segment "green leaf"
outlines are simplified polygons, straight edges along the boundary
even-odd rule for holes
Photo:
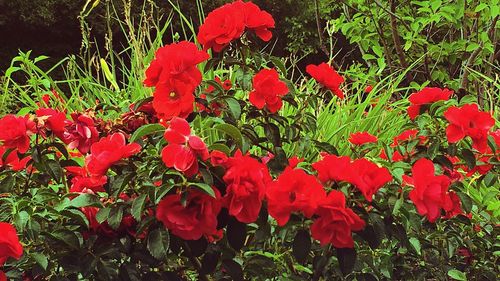
[[[36,262],[38,264],[45,270],[47,269],[48,265],[48,259],[44,254],[40,253],[32,253],[31,255]]]
[[[418,254],[419,255],[421,255],[421,246],[420,242],[417,238],[413,237],[412,236],[409,240],[410,243],[414,249]]]
[[[63,175],[63,171],[58,161],[51,159],[45,159],[44,163],[46,168],[47,168],[47,171],[51,177],[53,179],[58,183],[60,183]]]
[[[293,255],[297,260],[298,262],[303,263],[307,258],[310,252],[311,248],[312,245],[310,236],[309,231],[303,229],[298,231],[297,232],[293,241],[292,251]]]
[[[349,274],[354,270],[354,266],[357,258],[356,250],[353,248],[337,248],[337,257],[342,274],[345,276]]]
[[[0,192],[3,193],[7,193],[11,191],[11,190],[14,186],[16,182],[16,178],[12,175],[8,174],[0,181]]]
[[[140,221],[141,221],[142,214],[144,209],[147,197],[147,194],[142,194],[133,201],[132,206],[131,213],[135,220],[139,222]]]
[[[189,187],[190,186],[194,187],[202,191],[215,198],[215,193],[213,189],[210,185],[203,183],[189,183]]]
[[[243,143],[243,137],[241,133],[238,128],[230,124],[219,124],[215,126],[215,129],[226,134],[230,136],[236,141],[237,145],[237,146],[241,148]]]
[[[150,252],[152,256],[159,260],[163,260],[167,255],[168,247],[169,249],[170,238],[169,234],[166,230],[160,229],[155,229],[148,235],[147,244],[147,248],[149,252]]]
[[[112,208],[110,211],[109,217],[107,220],[107,221],[109,225],[112,229],[116,230],[120,227],[123,217],[123,206],[119,206],[119,207]]]
[[[238,101],[234,98],[226,98],[225,101],[226,102],[230,112],[232,116],[235,120],[239,120],[239,119],[241,115],[241,107]]]
[[[458,270],[454,269],[452,269],[448,271],[448,276],[456,280],[464,281],[468,280],[467,279],[466,275],[462,272]]]
[[[490,172],[484,177],[483,182],[484,183],[486,187],[490,187],[494,185],[496,183],[497,179],[497,175],[493,172]]]
[[[467,46],[466,51],[468,52],[472,52],[479,48],[481,46],[477,43],[472,42]]]
[[[456,192],[460,199],[462,204],[462,208],[465,213],[470,213],[472,208],[472,201],[470,197],[466,194],[462,192]]]
[[[96,195],[92,194],[83,193],[78,196],[72,200],[71,201],[68,207],[72,207],[79,208],[90,206],[97,207],[102,207],[102,205],[100,201]]]
[[[285,66],[285,65],[281,59],[277,57],[272,56],[269,58],[272,63],[279,69],[283,76],[287,77],[287,70]]]
[[[137,129],[132,135],[129,140],[130,143],[134,142],[139,139],[145,136],[153,134],[160,132],[164,132],[166,128],[159,124],[146,124]]]
[[[469,169],[473,169],[476,165],[476,159],[473,152],[471,150],[467,149],[462,149],[461,153],[462,155],[462,157],[465,161]]]
[[[97,222],[100,224],[107,220],[109,217],[111,209],[109,208],[102,208],[97,212],[96,217]]]

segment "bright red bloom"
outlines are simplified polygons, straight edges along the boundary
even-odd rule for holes
[[[373,90],[373,86],[370,85],[366,86],[365,90],[363,91],[368,94],[369,93]]]
[[[67,144],[69,149],[78,149],[82,154],[86,154],[90,149],[91,145],[99,139],[99,133],[95,126],[94,120],[90,117],[84,114],[72,113],[71,116],[73,121],[66,120],[67,126],[64,132],[62,140]]]
[[[265,106],[271,113],[275,113],[281,108],[282,104],[281,97],[287,94],[289,90],[285,82],[280,80],[278,72],[274,69],[263,69],[256,74],[253,79],[253,86],[254,90],[250,93],[249,98],[250,103],[251,103],[258,108],[261,109]]]
[[[10,258],[18,259],[22,256],[23,252],[23,248],[19,241],[16,230],[10,223],[0,222],[0,266],[4,266],[3,265],[9,257]]]
[[[404,142],[414,140],[418,138],[419,140],[420,138],[420,144],[422,144],[428,139],[424,136],[417,136],[419,132],[417,129],[410,129],[404,131],[399,135],[395,137],[394,136],[393,142],[391,146],[394,147]]]
[[[43,120],[45,123],[47,128],[55,134],[58,138],[63,139],[64,137],[64,133],[67,122],[66,114],[51,108],[40,108],[35,112],[39,120]]]
[[[318,179],[323,183],[327,183],[331,181],[344,181],[347,177],[347,173],[350,168],[350,164],[351,160],[348,156],[338,156],[326,154],[324,154],[322,160],[312,164],[312,166],[318,173]]]
[[[352,236],[352,231],[361,231],[365,226],[365,222],[349,208],[346,207],[345,196],[341,191],[332,190],[319,206],[316,214],[319,216],[311,226],[311,234],[313,238],[319,241],[322,246],[330,243],[337,248],[354,248],[354,242]]]
[[[480,152],[486,152],[488,148],[487,141],[488,131],[494,126],[495,121],[489,112],[479,111],[477,104],[467,104],[460,107],[451,106],[444,114],[444,116],[450,123],[447,128],[446,131],[447,138],[450,143],[455,143],[467,136],[471,137],[473,144],[473,148],[477,149]]]
[[[0,281],[7,281],[7,278],[4,272],[0,270]]]
[[[268,170],[266,166],[250,156],[244,155],[238,150],[234,157],[229,158],[225,165],[227,169],[223,179],[227,186],[226,194],[224,197],[226,206],[229,210],[229,214],[236,217],[240,222],[247,223],[255,222],[259,214],[266,191],[267,186],[272,180]]]
[[[90,175],[86,169],[87,168],[76,166],[65,167],[69,174],[73,176],[71,179],[71,186],[69,191],[73,193],[91,193],[93,194],[99,192],[105,192],[104,186],[107,182],[107,177],[103,175]]]
[[[316,210],[319,203],[323,201],[326,197],[326,193],[322,186],[315,177],[306,173],[301,169],[297,169],[287,168],[277,179],[269,185],[266,192],[266,196],[268,204],[268,210],[270,215],[275,218],[279,226],[285,225],[288,221],[292,212],[302,212],[308,219],[312,216]]]
[[[409,100],[411,104],[408,108],[408,113],[411,120],[415,119],[420,113],[422,106],[436,102],[442,100],[448,100],[453,93],[451,90],[432,87],[425,87],[425,88],[417,92],[410,95]]]
[[[393,152],[392,159],[390,159],[394,162],[398,162],[404,160],[404,158],[399,151],[398,152],[397,150]],[[381,159],[388,160],[388,157],[384,149],[382,149],[380,154],[379,156]]]
[[[158,205],[156,212],[156,218],[164,224],[166,228],[170,230],[175,235],[186,240],[197,240],[204,236],[210,237],[218,234],[217,227],[217,216],[221,210],[220,193],[214,187],[215,198],[210,196],[203,192],[196,190],[190,190],[185,205],[181,201],[181,194],[168,195],[163,198]]]
[[[387,168],[378,166],[374,163],[364,158],[362,158],[353,161],[350,165],[347,176],[347,181],[352,184],[361,191],[367,201],[371,202],[374,194],[383,186],[392,180],[392,176]]]
[[[272,16],[267,12],[261,10],[258,6],[251,2],[247,2],[237,1],[243,4],[243,9],[245,17],[245,24],[248,30],[254,31],[257,36],[262,40],[267,42],[272,38],[272,34],[269,30],[275,28],[275,22]]]
[[[114,164],[122,159],[127,158],[139,152],[142,147],[136,143],[126,144],[125,136],[121,133],[115,133],[100,140],[92,145],[90,151],[91,152],[86,158],[86,165],[88,170],[91,175],[105,175],[108,169]]]
[[[326,63],[322,63],[319,65],[315,65],[311,64],[306,67],[306,72],[310,75],[319,83],[330,90],[334,94],[343,100],[344,96],[343,91],[338,87],[344,82],[344,78],[337,73],[334,68]]]
[[[421,215],[425,215],[431,223],[436,221],[436,219],[440,217],[441,209],[448,211],[452,210],[453,206],[453,203],[448,192],[448,189],[451,182],[447,176],[443,175],[435,176],[434,173],[435,171],[433,162],[425,158],[421,158],[412,166],[412,177],[404,175],[403,178],[405,183],[414,187],[409,193],[409,197],[415,205],[419,214]]]
[[[19,155],[17,150],[14,150],[10,151],[8,155],[4,154],[9,150],[5,147],[0,145],[0,167],[8,166],[9,167],[14,171],[19,171],[25,169],[27,162],[32,158],[29,156],[25,157],[21,159]]]
[[[27,117],[19,117],[9,114],[0,119],[0,140],[6,148],[14,148],[18,149],[20,153],[25,153],[29,148],[30,140],[29,136],[35,131],[35,123]]]
[[[228,156],[223,152],[216,150],[214,150],[210,152],[210,161],[213,166],[220,166],[224,165],[227,161],[228,160]]]
[[[446,213],[444,217],[442,218],[449,219],[450,219],[458,215],[464,214],[461,208],[461,201],[458,195],[454,192],[449,192],[449,194],[452,204],[452,208],[448,210],[446,210]]]
[[[357,133],[352,133],[349,138],[349,142],[354,145],[362,145],[368,143],[375,143],[378,141],[377,137],[372,135],[367,132],[355,132]]]
[[[190,177],[198,173],[198,165],[197,156],[206,161],[209,157],[208,150],[204,142],[198,137],[191,134],[191,130],[189,124],[185,119],[174,117],[170,122],[169,128],[165,131],[164,136],[169,143],[162,151],[162,159],[167,167],[174,168],[178,171],[183,172],[189,177]]]

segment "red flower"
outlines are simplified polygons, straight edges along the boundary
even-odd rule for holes
[[[377,137],[372,135],[367,132],[355,132],[357,133],[352,133],[349,138],[349,142],[354,145],[362,145],[368,143],[376,143],[378,139],[377,138]]]
[[[384,167],[379,167],[375,164],[364,158],[362,158],[353,161],[350,165],[347,177],[347,181],[352,184],[361,191],[367,201],[371,202],[374,194],[384,185],[392,180],[392,177],[388,169]]]
[[[275,27],[275,22],[272,16],[267,12],[261,10],[258,6],[251,2],[247,2],[243,3],[242,1],[237,1],[244,4],[243,9],[245,16],[245,24],[248,29],[255,32],[258,37],[264,41],[269,41],[272,37],[272,33],[268,30]]]
[[[99,139],[99,134],[95,126],[94,121],[92,118],[84,114],[72,113],[71,116],[73,121],[66,120],[67,126],[66,130],[63,135],[63,141],[68,144],[68,148],[73,149],[78,149],[82,154],[86,154],[90,150],[90,146]]]
[[[4,272],[0,270],[0,281],[7,281],[7,278]]]
[[[297,169],[287,168],[274,182],[269,185],[266,194],[268,205],[268,210],[270,215],[275,218],[279,226],[283,226],[287,223],[292,212],[302,212],[305,216],[309,218],[313,215],[317,208],[319,203],[326,197],[326,193],[321,185],[314,176],[307,174],[301,169]]]
[[[451,202],[452,202],[452,208],[448,210],[446,210],[446,213],[444,217],[446,219],[450,219],[458,215],[463,214],[463,212],[461,208],[461,202],[459,196],[454,192],[450,192],[449,194]]]
[[[4,222],[0,222],[0,266],[4,266],[3,265],[9,257],[10,258],[18,259],[22,256],[23,252],[23,248],[19,241],[16,230],[11,224]]]
[[[29,156],[25,157],[21,159],[19,155],[17,150],[14,150],[10,151],[8,155],[4,154],[9,150],[5,147],[0,145],[0,167],[9,166],[14,171],[19,171],[25,169],[27,162],[32,158]]]
[[[213,166],[220,166],[224,165],[227,161],[228,160],[228,156],[224,153],[220,151],[216,150],[214,150],[210,152],[210,161]]]
[[[480,152],[486,152],[488,148],[487,139],[489,129],[494,126],[495,122],[490,113],[479,111],[477,104],[467,104],[460,107],[451,106],[444,114],[445,118],[450,122],[446,130],[447,139],[451,143],[455,143],[467,136],[471,137],[473,144],[473,148],[477,149]]]
[[[195,190],[190,190],[185,204],[182,203],[180,194],[167,195],[162,199],[158,205],[156,213],[156,218],[164,224],[166,228],[170,230],[175,235],[186,240],[197,240],[204,236],[210,237],[218,234],[217,229],[217,216],[221,209],[220,198],[220,193],[214,187],[216,197],[214,198],[201,191]]]
[[[186,117],[193,111],[194,97],[193,93],[196,87],[201,83],[202,76],[196,65],[210,58],[206,52],[198,50],[195,44],[185,41],[181,42],[171,44],[158,49],[152,62],[146,71],[146,77],[144,84],[149,87],[156,86],[153,99],[153,106],[160,118],[169,119],[175,116]]]
[[[440,217],[441,209],[448,211],[452,210],[453,206],[453,203],[448,192],[448,188],[451,182],[449,178],[445,175],[435,176],[434,173],[435,171],[433,162],[425,158],[421,158],[412,166],[412,177],[403,176],[405,183],[414,187],[409,193],[409,197],[415,205],[419,214],[421,215],[425,215],[431,223],[436,221],[436,219]]]
[[[107,177],[103,175],[89,175],[88,171],[84,167],[74,166],[70,166],[65,168],[72,177],[71,182],[72,184],[69,191],[73,193],[91,193],[93,194],[99,192],[105,192],[104,186],[107,182]]]
[[[29,136],[35,131],[35,124],[27,117],[16,117],[15,115],[9,114],[0,119],[0,141],[3,141],[3,145],[7,148],[14,148],[18,149],[20,153],[25,153],[29,148],[30,140]]]
[[[250,102],[255,106],[261,110],[264,106],[272,113],[276,113],[281,107],[282,103],[281,97],[287,94],[289,90],[287,86],[283,81],[279,80],[279,76],[278,72],[274,69],[263,69],[256,74],[253,79],[253,86],[254,90],[250,93],[249,98]]]
[[[373,90],[373,86],[370,85],[366,86],[365,90],[363,91],[368,94],[369,93]]]
[[[169,143],[162,151],[162,160],[167,167],[174,168],[178,171],[183,172],[189,177],[190,177],[198,173],[198,166],[197,155],[203,160],[208,159],[209,155],[208,150],[204,142],[199,137],[192,135],[188,122],[185,120],[180,118],[174,117],[170,122],[169,128],[165,131],[164,136]]]
[[[409,100],[411,104],[408,109],[409,118],[413,120],[414,118],[420,114],[421,107],[424,105],[433,103],[442,100],[448,100],[453,93],[451,90],[431,87],[426,87],[420,91],[410,95]]]
[[[229,210],[229,214],[236,217],[240,222],[247,223],[255,222],[258,216],[266,191],[267,186],[272,180],[268,170],[266,166],[250,156],[243,156],[239,150],[234,157],[229,158],[226,164],[227,170],[223,178],[227,186],[226,194],[224,197],[225,203]]]
[[[418,138],[420,139],[420,144],[422,144],[428,139],[424,136],[417,136],[419,132],[417,129],[411,129],[403,131],[399,136],[394,137],[393,142],[391,146],[394,147],[404,142],[414,140]]]
[[[122,159],[127,158],[139,152],[142,147],[136,143],[126,144],[125,136],[121,133],[115,133],[102,139],[92,145],[90,151],[91,152],[86,158],[86,165],[88,170],[91,175],[105,175],[108,169],[114,164]]]
[[[48,129],[52,131],[58,138],[63,139],[64,137],[64,133],[67,122],[66,114],[58,111],[51,108],[41,108],[36,110],[36,114],[39,120],[43,120],[45,123]]]
[[[399,151],[395,150],[393,154],[391,160],[394,162],[398,162],[404,160],[404,158]],[[382,149],[380,154],[379,156],[381,159],[388,160],[387,154],[386,153],[384,149]]]
[[[312,164],[312,166],[318,173],[318,179],[323,183],[327,183],[331,181],[344,181],[347,177],[346,173],[347,173],[350,167],[350,163],[351,159],[347,156],[338,156],[326,154],[324,154],[322,160]]]
[[[354,248],[354,242],[352,238],[352,231],[358,231],[363,229],[365,225],[365,222],[349,208],[346,207],[345,196],[341,191],[332,190],[327,197],[320,205],[315,213],[319,216],[311,226],[311,234],[313,238],[319,241],[322,246],[330,243],[337,248]]]
[[[337,73],[334,68],[330,66],[326,63],[322,63],[319,65],[313,65],[311,64],[306,67],[306,72],[310,75],[319,83],[330,90],[334,94],[338,96],[339,98],[343,99],[344,95],[343,91],[338,87],[344,82],[344,78]]]

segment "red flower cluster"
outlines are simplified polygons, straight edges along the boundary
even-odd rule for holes
[[[434,222],[441,216],[441,210],[450,211],[457,207],[454,205],[448,189],[451,182],[449,178],[445,175],[435,176],[435,170],[433,162],[425,158],[421,158],[412,166],[412,177],[404,175],[403,178],[405,183],[414,187],[410,192],[409,197],[415,205],[419,214],[425,215],[430,222]]]
[[[146,77],[144,84],[149,87],[155,87],[153,102],[153,107],[160,118],[168,120],[176,116],[185,118],[193,111],[194,97],[194,90],[201,82],[202,76],[196,65],[206,60],[210,57],[206,52],[198,50],[195,44],[185,41],[181,42],[171,44],[158,49],[152,62],[146,71]]]
[[[162,151],[162,160],[167,167],[174,168],[177,170],[186,174],[186,176],[190,177],[198,173],[198,163],[197,156],[203,160],[207,160],[209,156],[208,150],[204,142],[199,137],[192,135],[190,127],[187,121],[180,118],[174,117],[170,122],[169,128],[165,131],[164,136],[169,143]]]
[[[21,153],[25,153],[29,149],[30,141],[30,135],[34,133],[36,129],[35,127],[35,123],[27,117],[18,117],[14,115],[10,114],[0,119],[0,141],[2,141],[5,148],[12,148],[16,149]]]
[[[262,10],[256,5],[251,2],[244,2],[240,0],[235,2],[224,5],[210,12],[206,18],[204,23],[200,26],[197,38],[200,43],[204,46],[204,50],[212,49],[216,52],[219,52],[230,44],[234,40],[240,38],[246,29],[254,31],[257,36],[264,41],[269,41],[272,37],[272,33],[268,30],[275,27],[275,22],[270,14]]]
[[[344,194],[339,191],[333,190],[328,195],[321,203],[316,213],[319,216],[311,226],[311,234],[313,238],[319,241],[322,246],[330,243],[337,248],[354,248],[354,242],[352,236],[352,231],[359,231],[363,229],[365,225],[365,222],[349,208],[347,208]]]
[[[0,266],[3,266],[7,259],[10,258],[18,259],[22,256],[23,252],[23,248],[19,241],[16,230],[11,224],[4,222],[0,222]]]
[[[453,93],[451,90],[431,87],[426,87],[420,91],[410,95],[409,100],[411,104],[408,108],[408,114],[411,120],[416,118],[420,113],[422,106],[436,102],[442,100],[448,100]]]
[[[359,146],[368,143],[375,143],[378,141],[377,137],[372,135],[367,132],[357,132],[351,134],[348,141],[352,144],[354,145],[358,145]]]
[[[249,97],[249,101],[255,106],[260,109],[264,108],[264,106],[272,113],[276,113],[282,106],[282,102],[281,97],[287,94],[289,90],[287,86],[283,81],[279,80],[279,76],[278,72],[274,69],[263,69],[256,74],[253,79],[253,86],[254,90],[250,93]]]
[[[202,236],[209,237],[218,236],[217,223],[217,216],[221,210],[220,195],[219,191],[213,187],[216,197],[212,197],[203,192],[196,190],[190,190],[185,203],[182,203],[180,194],[166,195],[160,202],[157,207],[156,214],[156,218],[164,224],[166,228],[170,230],[175,235],[186,240],[199,240]]]
[[[319,83],[330,90],[335,95],[342,99],[344,98],[344,93],[340,88],[340,84],[344,83],[344,78],[337,73],[334,68],[330,66],[326,63],[322,63],[319,65],[310,65],[306,66],[306,72],[310,75]]]
[[[237,218],[240,222],[247,223],[251,223],[256,221],[266,193],[266,189],[272,179],[266,166],[250,156],[244,155],[238,150],[234,157],[229,158],[224,165],[227,169],[223,179],[227,186],[225,197],[224,195],[225,205],[229,210],[229,214]]]
[[[9,167],[14,171],[19,171],[25,169],[28,162],[31,158],[31,156],[27,156],[22,158],[21,159],[17,150],[11,150],[9,153],[7,148],[3,146],[0,146],[0,167]],[[7,156],[5,154],[8,152]]]
[[[90,175],[85,167],[74,166],[70,166],[65,168],[72,177],[71,180],[71,186],[69,191],[73,193],[90,193],[94,194],[98,192],[105,192],[103,185],[104,186],[107,182],[107,177],[104,175]]]
[[[486,152],[488,148],[487,142],[488,132],[494,125],[495,121],[489,112],[481,112],[476,104],[467,104],[460,107],[451,106],[444,114],[445,118],[450,122],[446,130],[447,139],[451,143],[455,143],[468,136],[472,139],[473,147],[477,150],[482,153]]]
[[[78,149],[82,154],[86,154],[90,149],[91,145],[99,139],[99,133],[95,126],[94,120],[90,117],[84,114],[72,113],[71,117],[73,121],[66,120],[66,126],[64,130],[62,141],[68,144],[68,149]]]

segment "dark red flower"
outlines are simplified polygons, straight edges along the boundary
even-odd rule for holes
[[[456,143],[468,135],[472,140],[474,148],[483,153],[488,150],[487,140],[488,132],[494,125],[495,121],[489,112],[480,111],[476,104],[467,104],[460,107],[451,106],[444,114],[444,116],[449,122],[446,132],[447,138],[450,143]]]
[[[350,166],[351,159],[347,156],[339,156],[324,154],[322,160],[312,164],[312,166],[318,173],[318,179],[323,183],[327,183],[331,181],[342,181],[346,180],[348,171]]]
[[[419,214],[421,215],[425,215],[430,222],[434,222],[440,217],[441,209],[448,211],[452,210],[453,206],[448,190],[451,181],[447,176],[443,175],[435,176],[435,170],[433,162],[425,158],[421,158],[412,166],[412,177],[404,175],[403,178],[406,184],[413,186],[413,189],[409,192],[409,197],[415,205]]]
[[[207,160],[209,156],[208,150],[204,142],[198,137],[191,134],[191,130],[189,124],[185,119],[174,117],[170,122],[169,126],[164,134],[165,139],[170,143],[162,150],[162,160],[167,167],[174,168],[179,171],[185,173],[188,178],[198,173],[198,162],[197,157],[199,157],[203,160]]]
[[[213,166],[220,166],[224,165],[227,161],[228,160],[228,156],[223,152],[216,150],[214,150],[210,152],[210,161]]]
[[[272,180],[268,170],[266,166],[255,159],[247,155],[244,156],[240,151],[237,151],[234,157],[229,158],[225,165],[227,169],[223,179],[227,186],[226,194],[224,197],[226,206],[229,210],[229,214],[236,217],[240,222],[247,223],[255,222],[259,214],[266,191],[267,186]]]
[[[66,120],[66,129],[64,132],[62,140],[67,144],[69,149],[78,149],[80,153],[85,154],[90,150],[91,145],[99,139],[99,134],[95,126],[94,120],[90,117],[84,114],[72,113],[71,116],[73,121]]]
[[[319,83],[330,90],[334,94],[343,100],[344,96],[343,91],[338,87],[344,82],[344,78],[337,73],[334,68],[330,66],[326,63],[322,63],[319,65],[315,65],[311,64],[306,67],[306,72],[310,75]]]
[[[453,93],[451,90],[432,87],[425,87],[425,88],[417,92],[410,95],[409,100],[411,104],[408,108],[408,112],[410,119],[414,120],[413,119],[420,114],[421,108],[424,105],[430,104],[442,100],[448,100]]]
[[[287,94],[289,90],[288,89],[287,84],[280,80],[278,72],[274,69],[263,69],[256,74],[253,79],[253,90],[249,96],[249,101],[255,106],[260,109],[264,108],[264,106],[272,113],[276,113],[280,109],[282,105],[281,97]]]
[[[18,259],[22,256],[23,252],[23,248],[19,241],[16,230],[10,223],[0,222],[0,266],[4,266],[3,265],[9,257],[10,258]]]
[[[358,189],[359,189],[366,199],[367,201],[371,202],[374,194],[383,186],[392,180],[392,176],[387,168],[378,166],[374,163],[364,158],[363,158],[352,161],[348,170],[346,182],[347,181],[352,184]]]
[[[215,198],[210,196],[203,192],[196,190],[190,190],[185,203],[183,205],[180,194],[166,195],[160,202],[157,207],[156,214],[156,218],[164,224],[166,228],[170,230],[175,235],[186,240],[197,240],[204,236],[209,237],[218,235],[217,226],[217,216],[221,209],[220,194],[214,187]]]
[[[354,248],[354,242],[352,236],[352,231],[357,231],[362,230],[365,226],[365,222],[349,208],[346,207],[345,196],[341,191],[332,190],[319,206],[316,213],[319,216],[311,226],[311,234],[313,238],[319,241],[322,246],[330,243],[337,248]]]
[[[300,169],[287,168],[275,181],[271,183],[267,189],[266,196],[268,204],[268,210],[270,215],[275,218],[279,226],[285,225],[288,221],[292,212],[302,212],[305,216],[309,218],[313,215],[317,208],[319,203],[323,201],[326,196],[326,192],[314,176],[307,174],[304,170]]]
[[[100,140],[92,145],[90,149],[90,154],[86,158],[86,167],[91,175],[105,175],[108,169],[114,164],[122,159],[127,158],[139,152],[142,147],[136,143],[126,144],[125,136],[121,133],[115,133]]]
[[[362,145],[368,143],[375,143],[378,141],[377,137],[372,135],[367,132],[355,132],[357,133],[352,133],[349,138],[349,142],[354,145]]]
[[[19,117],[9,114],[0,119],[0,139],[3,143],[3,146],[7,148],[13,148],[17,149],[21,153],[25,153],[29,148],[30,140],[29,136],[35,131],[35,123],[27,117]]]
[[[31,159],[31,156],[27,156],[23,158],[20,158],[17,150],[11,150],[8,155],[4,154],[9,150],[5,147],[0,145],[0,167],[4,167],[6,166],[10,167],[13,171],[19,171],[25,169],[26,167],[27,162]]]

